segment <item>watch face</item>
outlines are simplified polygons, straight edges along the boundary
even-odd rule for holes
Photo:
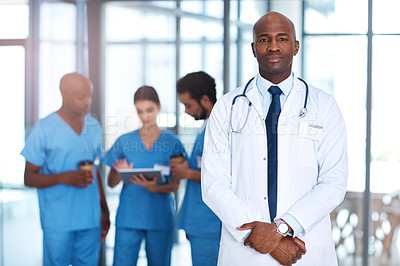
[[[285,232],[286,234],[289,229],[288,225],[286,223],[282,223],[280,224],[279,225],[278,230],[282,233],[284,234]]]

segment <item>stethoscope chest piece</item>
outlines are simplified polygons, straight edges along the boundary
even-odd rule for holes
[[[308,111],[306,107],[305,107],[301,109],[300,114],[299,113],[300,118],[303,118],[307,115]]]

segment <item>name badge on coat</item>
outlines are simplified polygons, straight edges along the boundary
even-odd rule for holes
[[[299,125],[299,133],[298,133],[300,137],[306,138],[314,140],[321,140],[323,127],[320,125],[313,124],[305,122],[300,122]]]

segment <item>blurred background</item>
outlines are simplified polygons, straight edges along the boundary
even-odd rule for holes
[[[245,83],[257,73],[257,65],[251,51],[252,25],[267,11],[278,11],[289,17],[295,24],[301,52],[295,57],[294,71],[308,82],[335,96],[346,121],[348,134],[349,173],[347,198],[332,214],[333,235],[340,265],[400,265],[400,124],[396,117],[400,96],[400,87],[397,77],[399,70],[400,25],[398,17],[400,0],[197,0],[153,1],[72,0],[0,0],[0,111],[1,117],[0,142],[0,265],[42,265],[42,240],[36,191],[23,186],[24,160],[20,153],[32,127],[37,121],[60,107],[59,79],[66,73],[75,71],[86,74],[94,83],[94,95],[91,113],[102,123],[104,138],[104,151],[108,150],[119,135],[140,127],[139,120],[132,104],[133,93],[143,84],[154,86],[160,95],[162,110],[157,123],[162,127],[180,136],[189,153],[201,123],[184,114],[184,107],[176,100],[175,81],[189,72],[204,70],[216,79],[218,97]],[[172,258],[172,266],[191,266],[190,249],[182,231],[177,233]],[[112,265],[114,230],[113,224],[102,250],[101,265]],[[113,223],[121,186],[106,190]],[[178,206],[184,192],[182,184],[176,200]],[[138,265],[148,265],[143,253]]]

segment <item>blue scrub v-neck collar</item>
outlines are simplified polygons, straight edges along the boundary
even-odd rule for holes
[[[158,137],[154,142],[150,148],[148,150],[147,148],[144,144],[144,143],[141,137],[139,129],[137,130],[137,134],[138,134],[141,145],[143,145],[143,146],[147,152],[151,152],[155,144],[159,141],[161,137],[164,133],[164,131],[165,130],[161,129],[161,132]]]
[[[80,137],[81,137],[83,132],[84,132],[86,125],[86,116],[88,115],[85,115],[84,119],[84,123],[82,129],[82,130],[79,135],[66,121],[56,112],[54,112],[54,113],[64,125],[68,128],[69,128],[69,130],[73,132],[75,136]]]

